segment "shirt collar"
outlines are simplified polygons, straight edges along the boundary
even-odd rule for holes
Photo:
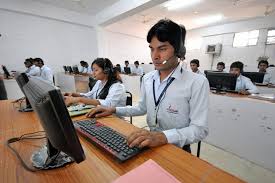
[[[177,79],[180,79],[182,73],[181,69],[182,70],[181,66],[179,63],[178,65],[175,69],[175,70],[170,73],[162,82],[167,80],[169,77]],[[156,71],[153,76],[153,79],[156,80],[160,80],[160,78],[159,71]]]

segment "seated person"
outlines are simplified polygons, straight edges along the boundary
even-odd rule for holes
[[[88,63],[84,61],[80,61],[80,63],[81,67],[79,72],[85,74],[91,74],[92,70]]]
[[[131,71],[131,67],[129,65],[129,61],[126,60],[125,62],[125,66],[122,72],[122,73],[127,74],[131,74],[132,72]]]
[[[269,65],[268,61],[264,60],[260,60],[262,61],[259,61],[258,66],[259,71],[257,72],[265,73],[263,81],[263,84],[267,84],[271,83],[271,78],[272,78],[271,74],[267,72],[267,69]]]
[[[53,85],[54,84],[53,79],[53,73],[52,71],[48,66],[44,65],[44,61],[40,58],[37,58],[33,59],[33,61],[34,65],[40,68],[41,70],[40,78],[48,82]]]
[[[143,70],[139,65],[139,61],[135,61],[134,64],[135,65],[132,69],[132,73],[133,75],[137,75],[142,76],[144,74]]]
[[[125,106],[126,104],[126,91],[124,86],[117,71],[113,68],[113,64],[109,59],[105,58],[96,58],[92,64],[94,77],[98,80],[90,92],[86,93],[65,93],[65,103],[67,106],[71,104],[78,103],[83,103],[89,105],[96,105],[94,106],[100,105],[108,107]]]
[[[30,58],[24,60],[26,61],[24,62],[25,66],[27,69],[25,72],[28,77],[33,76],[40,76],[40,68],[34,65],[33,62],[34,59]]]
[[[217,65],[216,69],[218,70],[216,71],[222,72],[226,72],[224,71],[225,67],[225,63],[223,62],[218,62]]]
[[[119,73],[121,73],[122,72],[120,64],[116,64],[116,68]]]
[[[235,74],[237,76],[238,76],[236,84],[236,87],[235,89],[237,92],[238,90],[240,94],[248,95],[251,94],[258,93],[258,89],[257,88],[252,82],[249,78],[246,77],[241,74],[243,71],[243,63],[239,61],[235,61],[237,62],[233,62],[230,67],[230,73]]]
[[[192,72],[206,76],[205,75],[205,74],[198,69],[200,65],[199,62],[199,60],[198,59],[194,59],[190,61],[190,67],[192,71]]]

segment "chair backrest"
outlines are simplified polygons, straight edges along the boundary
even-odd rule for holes
[[[131,92],[127,91],[126,92],[127,97],[126,100],[126,105],[128,105],[132,106],[132,96]]]
[[[89,84],[90,92],[96,83],[97,81],[97,80],[91,77],[89,77]]]

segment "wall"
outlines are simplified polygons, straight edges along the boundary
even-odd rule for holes
[[[124,65],[124,60],[129,60],[130,64],[134,64],[132,63],[137,60],[141,63],[142,62],[147,63],[151,62],[150,51],[148,46],[149,46],[145,38],[141,38],[129,35],[118,33],[116,33],[98,28],[97,30],[98,36],[98,44],[99,56],[102,57],[106,57],[110,59],[114,64],[119,64]]]
[[[188,63],[191,59],[196,58],[200,59],[201,66],[200,70],[211,69],[212,56],[205,54],[206,45],[211,44],[222,43],[223,46],[221,55],[214,58],[213,69],[215,69],[217,62],[222,61],[226,63],[227,71],[231,63],[237,60],[242,61],[245,65],[245,70],[250,71],[257,71],[257,63],[256,61],[259,56],[265,55],[270,57],[269,60],[270,63],[275,64],[275,45],[265,45],[266,38],[267,34],[267,29],[275,26],[274,16],[269,16],[267,17],[257,18],[244,21],[240,21],[216,26],[209,27],[193,30],[187,32],[187,39],[189,43],[193,40],[201,39],[202,43],[200,49],[196,49],[188,50],[186,57]],[[260,33],[257,46],[253,46],[238,48],[232,47],[234,34],[236,32],[240,32],[253,30],[256,29],[260,29]]]
[[[63,65],[68,65],[79,64],[80,59],[85,59],[90,62],[98,56],[97,44],[96,29],[89,27],[46,18],[0,9],[0,26],[1,24],[0,51],[1,59],[0,64],[6,65],[9,70],[26,70],[23,63],[26,57],[41,57],[49,67],[50,67],[55,71],[61,70]]]

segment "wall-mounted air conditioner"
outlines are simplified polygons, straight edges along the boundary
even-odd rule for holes
[[[207,45],[206,48],[206,54],[211,54],[220,55],[222,48],[222,44],[218,43],[219,44]]]

